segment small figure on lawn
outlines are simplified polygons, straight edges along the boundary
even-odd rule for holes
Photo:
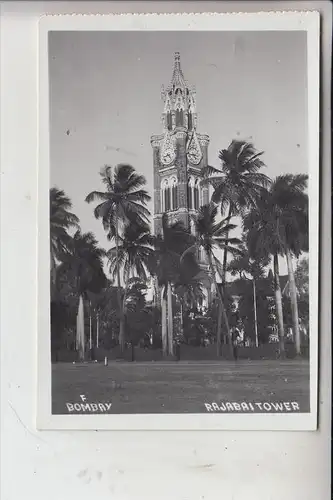
[[[180,361],[180,341],[178,340],[176,340],[175,345],[175,352],[177,361]]]
[[[238,344],[239,332],[237,328],[235,328],[232,333],[233,351],[233,355],[235,360],[239,359],[238,358]]]

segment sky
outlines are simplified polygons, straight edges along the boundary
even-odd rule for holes
[[[51,32],[49,40],[50,118],[50,149],[51,185],[63,189],[72,200],[73,210],[80,219],[82,231],[93,231],[103,247],[109,248],[101,223],[94,218],[93,207],[84,201],[89,191],[102,189],[99,173],[104,164],[130,163],[146,177],[148,190],[153,197],[153,157],[150,142],[151,135],[162,133],[161,115],[163,108],[161,97],[161,86],[170,83],[173,68],[174,52],[180,51],[182,71],[189,83],[197,88],[198,132],[210,135],[208,154],[209,164],[219,166],[218,151],[227,147],[233,139],[246,139],[252,141],[257,150],[264,151],[262,158],[266,166],[264,173],[272,177],[285,173],[307,173],[307,117],[306,32],[276,32],[106,32]],[[285,262],[281,260],[281,274],[286,272]]]

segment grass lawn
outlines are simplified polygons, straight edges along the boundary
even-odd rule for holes
[[[161,362],[140,363],[114,362],[105,367],[103,364],[95,363],[80,364],[60,363],[52,365],[52,392],[53,404],[52,413],[57,414],[69,414],[66,403],[83,403],[79,395],[85,395],[87,403],[113,403],[109,413],[207,413],[205,403],[246,402],[297,402],[301,412],[309,412],[309,361],[290,360],[286,361],[266,360],[264,361],[245,361],[212,363],[206,362]],[[256,406],[254,411],[260,411]]]

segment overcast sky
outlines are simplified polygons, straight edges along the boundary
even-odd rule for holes
[[[306,70],[306,33],[298,32],[142,32],[52,32],[49,39],[50,83],[50,99],[51,185],[63,189],[73,202],[73,211],[80,217],[82,231],[93,231],[102,245],[108,247],[101,223],[93,218],[93,206],[84,202],[85,196],[92,190],[101,188],[99,173],[104,164],[130,163],[147,178],[147,187],[153,196],[153,166],[150,136],[162,132],[161,117],[163,106],[160,95],[161,85],[169,83],[172,75],[174,52],[179,50],[184,77],[197,89],[198,132],[210,135],[209,163],[218,166],[218,149],[226,148],[233,138],[250,139],[257,149],[265,152],[263,159],[267,166],[265,173],[272,177],[284,173],[307,173],[307,93]]]

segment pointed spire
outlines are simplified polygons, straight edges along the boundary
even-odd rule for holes
[[[170,89],[177,88],[185,88],[188,86],[181,68],[180,58],[180,54],[179,52],[175,52],[174,57],[174,67],[171,82],[169,87]]]
[[[163,125],[171,130],[172,130],[176,127],[184,127],[192,130],[196,128],[197,119],[196,102],[195,87],[191,87],[185,78],[181,67],[180,54],[179,52],[174,52],[174,63],[172,77],[170,83],[166,87],[162,86],[161,92],[161,96],[164,103],[164,108],[162,118]]]
[[[180,54],[179,52],[175,52],[174,57],[174,67],[173,78],[175,78],[175,76],[181,74],[182,69],[181,71],[180,58]]]

